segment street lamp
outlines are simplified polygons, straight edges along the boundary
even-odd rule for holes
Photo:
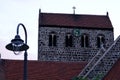
[[[24,69],[23,80],[27,80],[27,50],[29,47],[27,44],[27,32],[25,26],[21,23],[19,23],[17,27],[17,34],[14,39],[13,39],[10,41],[12,42],[7,45],[6,46],[7,49],[14,52],[15,56],[16,55],[20,54],[21,51],[25,51],[24,56]],[[25,34],[25,44],[24,41],[20,38],[19,33],[19,26],[22,26],[24,30]]]

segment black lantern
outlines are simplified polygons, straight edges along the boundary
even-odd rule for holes
[[[7,49],[13,51],[16,56],[17,54],[18,56],[19,52],[27,50],[29,47],[27,44],[25,44],[23,40],[22,40],[18,34],[17,34],[14,39],[11,40],[11,43],[6,46]]]
[[[7,45],[6,46],[7,49],[14,52],[15,55],[18,55],[21,51],[25,51],[24,56],[24,69],[23,80],[27,80],[27,49],[29,49],[29,46],[27,44],[27,32],[25,26],[21,23],[19,23],[17,27],[17,34],[14,39],[13,39],[10,41],[12,42]],[[25,44],[24,41],[20,38],[19,33],[19,28],[20,24],[22,26],[25,32]]]

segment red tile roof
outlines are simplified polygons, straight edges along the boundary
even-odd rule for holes
[[[0,58],[0,80],[5,80],[5,73],[3,63],[3,62]]]
[[[78,75],[85,66],[86,64],[86,62],[57,62],[41,61],[28,61],[28,80],[69,80]],[[23,80],[23,61],[15,60],[5,60],[5,67],[6,75],[5,73],[6,77],[6,80]]]
[[[114,65],[112,68],[105,77],[104,80],[120,80],[120,58]]]
[[[28,80],[69,80],[76,76],[80,73],[87,63],[88,62],[60,62],[44,61],[28,61]],[[0,70],[2,70],[2,72],[0,74],[0,80],[3,79],[1,80],[23,80],[23,61],[21,60],[3,60],[3,62],[4,63],[0,64]],[[120,75],[120,59],[119,59],[108,73],[104,78],[103,80],[119,80],[120,78],[119,73]],[[4,66],[4,70],[3,68]],[[5,75],[4,74],[5,72]],[[5,76],[5,79],[4,78]]]
[[[74,27],[89,28],[100,28],[104,29],[108,28],[106,29],[111,29],[113,28],[110,20],[108,15],[86,15],[72,14],[67,14],[53,13],[40,13],[39,16],[39,25],[44,26],[54,26],[52,27],[57,26],[70,27]]]

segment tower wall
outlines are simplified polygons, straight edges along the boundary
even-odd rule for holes
[[[114,41],[114,37],[113,32],[112,30],[100,29],[91,29],[73,28],[57,27],[39,27],[38,42],[38,60],[47,61],[87,61],[91,59],[97,52],[100,49],[97,46],[97,36],[100,35],[104,35],[105,39],[105,44],[104,42],[105,48],[108,48]],[[65,37],[67,33],[71,34],[73,38],[73,46],[71,47],[66,47],[65,44]],[[56,46],[49,46],[49,36],[51,32],[55,32],[56,38]],[[81,37],[83,34],[87,34],[88,36],[88,40],[89,46],[87,47],[81,47]],[[77,34],[76,32],[77,30]]]

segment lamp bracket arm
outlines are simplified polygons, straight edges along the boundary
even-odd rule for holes
[[[21,25],[23,27],[25,34],[25,44],[27,44],[27,32],[25,27],[24,24],[20,23],[19,23],[17,27],[17,36],[19,33],[19,26]]]

